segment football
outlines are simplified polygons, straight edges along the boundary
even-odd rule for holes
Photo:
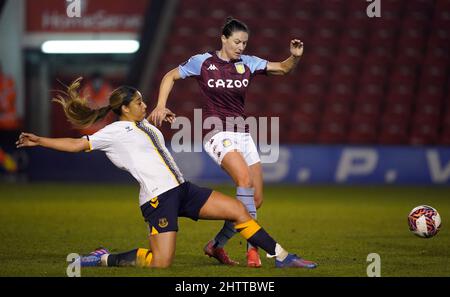
[[[408,218],[409,229],[416,235],[422,238],[428,238],[432,237],[436,235],[440,229],[441,223],[441,218],[439,214],[436,209],[430,206],[425,205],[421,205],[416,207],[409,213]]]

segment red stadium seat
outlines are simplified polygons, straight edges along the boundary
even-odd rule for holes
[[[337,101],[330,101],[325,103],[324,105],[324,109],[323,113],[326,118],[331,120],[332,119],[338,121],[346,121],[351,115],[351,105],[349,101],[335,100]]]
[[[442,132],[439,139],[439,144],[444,145],[450,145],[450,106],[448,106],[447,109],[447,111],[444,116],[442,122]],[[450,99],[449,102],[450,104]]]
[[[384,89],[384,83],[382,82],[378,82],[378,81],[373,83],[371,82],[367,82],[360,85],[359,88],[358,93],[355,100],[359,100],[359,98],[366,100],[364,99],[379,101],[381,102],[382,98],[384,98],[385,94]]]
[[[367,117],[359,114],[355,114],[351,119],[350,130],[348,136],[348,142],[352,144],[372,144],[376,142],[377,132],[377,121],[375,118]]]
[[[341,119],[339,120],[333,117],[329,118],[324,117],[321,122],[320,126],[318,139],[319,143],[326,144],[341,144],[346,143],[347,129],[347,119]]]
[[[424,62],[427,65],[438,65],[447,64],[449,61],[449,53],[446,47],[439,47],[431,46],[430,43],[427,47],[427,50]]]
[[[366,13],[366,7],[361,8],[363,9],[348,9],[347,12],[347,17],[345,22],[345,26],[346,30],[352,31],[353,30],[366,32],[368,30],[369,24]],[[365,35],[360,38],[366,39],[366,35]],[[358,4],[361,4],[361,2],[357,0]],[[349,33],[352,35],[354,34]],[[365,3],[362,4],[365,5]],[[349,4],[352,5],[354,4]]]
[[[431,15],[433,12],[434,5],[433,1],[425,0],[409,0],[406,4],[406,13],[418,12],[422,12]]]
[[[366,96],[360,93],[356,98],[354,104],[353,115],[363,117],[369,120],[376,120],[379,118],[381,111],[381,97],[373,96]]]
[[[373,49],[380,48],[385,48],[389,54],[392,54],[396,44],[397,38],[397,32],[391,28],[389,27],[385,27],[387,28],[375,29],[371,29],[374,30],[370,36],[369,47],[373,52]]]
[[[421,84],[420,87],[418,97],[420,102],[428,102],[432,103],[441,104],[441,103],[444,98],[444,85],[440,85],[431,83],[429,84]]]
[[[301,114],[305,116],[308,116],[312,118],[316,118],[320,116],[321,108],[322,107],[321,102],[318,98],[298,98],[295,102],[294,108],[294,112]]]
[[[382,117],[379,136],[378,137],[378,143],[385,145],[397,145],[406,144],[408,141],[408,119],[400,117],[395,115],[391,115],[387,114]]]
[[[448,77],[447,72],[448,74],[447,65],[442,63],[438,64],[431,64],[425,63],[422,68],[421,76],[420,77],[420,81],[421,85],[431,85],[431,84],[444,86],[447,81]]]
[[[406,65],[417,65],[422,61],[423,57],[423,50],[420,48],[414,46],[410,46],[411,43],[407,42],[405,46],[403,46],[401,42],[405,41],[403,40],[402,39],[399,43],[398,47],[402,49],[399,53],[396,59],[396,63]]]
[[[358,71],[361,63],[362,63],[364,56],[363,49],[358,47],[348,46],[349,47],[344,47],[344,48],[339,54],[335,61],[335,64],[340,65],[348,65],[349,67],[356,68]]]
[[[314,117],[306,116],[300,113],[294,113],[291,118],[292,119],[291,123],[291,127],[289,135],[289,141],[293,143],[315,143],[317,140],[317,134],[318,118]]]
[[[390,77],[390,83],[394,85],[401,84],[414,84],[418,76],[418,72],[416,67],[409,64],[396,63],[393,67]]]
[[[415,116],[416,117],[426,118],[430,121],[436,122],[436,125],[439,121],[442,107],[441,104],[434,102],[420,102],[420,101],[416,103]]]
[[[272,114],[276,114],[274,115],[289,113],[287,112],[292,111],[293,105],[291,97],[283,95],[279,93],[275,92],[274,92],[269,95],[268,95],[271,99],[267,101],[266,110],[271,112],[269,113]]]
[[[388,72],[388,65],[384,64],[372,63],[372,61],[368,61],[366,58],[365,64],[361,67],[361,73],[359,81],[360,84],[375,83],[379,83],[383,84],[385,83]]]
[[[412,112],[412,106],[413,98],[404,96],[405,97],[399,96],[398,97],[391,93],[392,94],[389,94],[385,103],[385,105],[384,114],[389,115],[405,118],[403,119],[409,119],[410,116]]]
[[[433,47],[437,47],[448,48],[448,44],[450,39],[450,33],[448,29],[446,29],[439,25],[436,25],[436,28],[433,29],[428,40],[428,46],[429,48]]]
[[[403,10],[405,9],[405,1],[401,0],[384,0],[381,8],[387,12],[395,13],[399,13]]]
[[[393,31],[397,31],[401,22],[401,12],[399,11],[394,11],[387,9],[385,4],[384,2],[381,9],[382,11],[382,17],[380,18],[375,18],[371,19],[371,23],[370,23],[372,32],[373,31],[378,30],[384,30],[389,29]]]
[[[328,22],[322,19],[320,23],[316,24],[315,28],[312,32],[313,36],[312,40],[307,43],[314,48],[317,47],[325,47],[335,49],[337,48],[339,39],[337,32],[338,24],[328,24]]]
[[[331,77],[331,84],[344,83],[350,84],[354,84],[357,80],[359,76],[359,69],[358,65],[354,64],[341,63],[335,65],[333,73]]]
[[[364,61],[367,63],[391,66],[390,65],[394,59],[394,44],[389,45],[383,44],[376,44],[374,45],[369,45],[368,51]]]
[[[415,145],[425,145],[436,144],[438,140],[438,121],[434,119],[425,116],[417,115],[413,117],[410,139],[410,144]]]

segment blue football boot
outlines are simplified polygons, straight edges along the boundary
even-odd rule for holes
[[[317,267],[317,264],[311,261],[306,260],[301,258],[294,254],[288,254],[288,256],[282,261],[275,260],[275,264],[276,268],[305,268],[312,269]]]
[[[102,255],[109,254],[109,252],[107,249],[100,247],[95,250],[88,255],[81,256],[80,259],[80,263],[81,267],[90,267],[101,266],[101,259]]]

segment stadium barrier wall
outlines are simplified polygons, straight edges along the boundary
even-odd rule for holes
[[[320,184],[410,184],[433,185],[450,185],[450,147],[390,147],[328,146],[313,146],[293,145],[280,147],[278,162],[270,164],[263,164],[265,182],[271,183]],[[26,175],[29,181],[116,182],[133,182],[132,178],[128,173],[117,168],[107,159],[104,153],[100,152],[80,153],[76,154],[57,152],[41,148],[24,150],[27,156],[22,155],[18,171]],[[206,152],[200,153],[175,153],[174,157],[188,180],[199,182],[210,182],[217,183],[230,182],[230,178],[210,159]]]
[[[269,183],[322,184],[393,184],[450,185],[450,147],[391,147],[321,146],[314,146],[292,145],[280,147],[278,162],[270,164],[263,164],[264,174],[264,180]],[[19,172],[26,175],[29,181],[117,182],[132,182],[133,178],[128,173],[117,168],[107,159],[104,153],[100,152],[80,153],[76,154],[57,152],[41,148],[22,150],[18,164]],[[175,153],[174,157],[187,179],[198,182],[230,182],[230,178],[212,161],[206,153]],[[7,174],[3,167],[2,175]],[[18,154],[11,153],[13,158]]]

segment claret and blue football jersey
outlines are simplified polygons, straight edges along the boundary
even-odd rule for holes
[[[215,52],[207,52],[209,53],[200,54],[193,56],[187,61],[178,67],[181,78],[192,77],[196,79],[202,92],[207,99],[205,107],[203,111],[203,118],[214,116],[220,118],[225,125],[227,117],[245,117],[244,106],[246,93],[252,79],[256,74],[266,74],[267,65],[268,61],[254,56],[241,55],[241,58],[237,60],[226,61],[219,58]]]

